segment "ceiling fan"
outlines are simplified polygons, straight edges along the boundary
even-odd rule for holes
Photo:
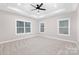
[[[34,10],[38,10],[38,13],[40,9],[41,10],[45,11],[47,9],[41,8],[43,5],[43,3],[39,4],[41,5],[38,4],[35,6],[31,4],[31,6],[35,8],[36,9],[31,10],[33,11]]]

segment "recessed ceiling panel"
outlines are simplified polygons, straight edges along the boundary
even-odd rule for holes
[[[7,11],[11,13],[18,13],[26,16],[35,17],[35,18],[45,17],[47,15],[49,16],[49,15],[53,15],[58,13],[61,13],[61,12],[72,12],[75,11],[76,8],[78,4],[75,3],[43,3],[42,6],[40,8],[42,9],[45,9],[45,10],[39,10],[39,7],[38,6],[40,6],[41,5],[41,3],[0,3],[0,10],[4,10],[4,11]],[[32,5],[33,5],[33,6]],[[38,7],[38,8],[37,7]],[[37,9],[36,9],[37,8]]]

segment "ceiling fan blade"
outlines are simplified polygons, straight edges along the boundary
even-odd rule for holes
[[[42,8],[41,8],[38,10],[47,10]]]
[[[32,5],[35,9],[37,7],[31,4],[31,7]]]
[[[42,3],[38,6],[40,7],[44,4]]]

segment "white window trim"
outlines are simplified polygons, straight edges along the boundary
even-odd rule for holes
[[[44,22],[40,22],[39,25],[39,31],[40,33],[44,33],[45,31],[45,25],[44,28],[44,32],[41,32],[41,23],[45,23]]]
[[[62,19],[58,19],[57,22],[57,35],[69,36],[70,36],[70,18],[60,18]],[[60,34],[59,31],[59,21],[63,21],[64,20],[68,20],[68,25],[69,23],[68,30],[68,34]]]
[[[26,22],[30,22],[31,26],[30,24],[30,30],[31,32],[27,32],[27,33],[25,31],[26,26],[25,28],[25,22],[24,25],[24,33],[26,34],[30,34],[32,33],[32,23],[31,21],[24,21]]]
[[[15,21],[15,34],[18,35],[23,35],[28,34],[32,34],[32,22],[27,20],[19,19]],[[17,33],[17,29],[16,24],[17,26],[17,21],[23,21],[24,23],[24,33]],[[25,30],[25,22],[30,22],[31,23],[30,27],[31,25],[31,32],[27,32],[26,34]]]

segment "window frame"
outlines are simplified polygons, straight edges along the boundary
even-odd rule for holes
[[[20,35],[31,34],[32,32],[32,22],[27,20],[25,20],[21,19],[23,20],[19,19],[15,21],[15,31],[16,35]],[[24,22],[24,33],[17,33],[17,21],[21,21]],[[25,22],[30,22],[30,32],[27,32],[26,34],[25,29]]]
[[[30,21],[26,21],[29,22],[30,22],[30,26],[31,27],[26,27],[26,25],[24,29],[29,28],[30,28],[30,32],[26,32],[26,31],[25,29],[25,33],[29,33],[27,34],[31,33],[32,29],[31,31],[32,27],[31,26],[32,26]],[[25,24],[27,22],[24,22],[24,26]]]
[[[45,23],[41,22],[39,24],[39,32],[40,32],[43,33],[45,32],[45,24],[44,27],[44,31],[42,32],[41,31],[41,24],[43,23],[43,24]]]
[[[57,35],[69,36],[70,36],[70,18],[60,18],[62,19],[58,19],[57,22]],[[59,22],[61,21],[65,21],[63,20],[68,20],[68,34],[62,34],[58,31],[61,29],[58,29],[62,27],[59,27]]]

